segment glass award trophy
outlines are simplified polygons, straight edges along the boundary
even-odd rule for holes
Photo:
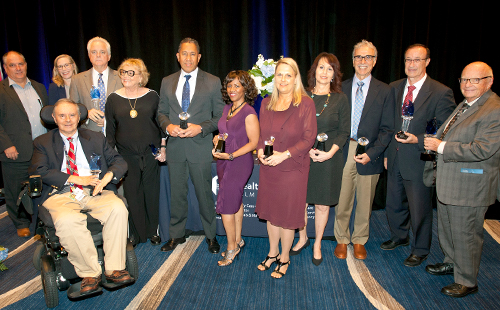
[[[407,106],[403,106],[402,117],[403,121],[402,122],[401,132],[400,130],[397,134],[398,139],[406,139],[409,137],[404,133],[408,131],[409,125],[411,120],[413,119],[414,109],[413,103],[410,100]]]
[[[156,148],[154,144],[152,143],[148,146],[150,146],[152,153],[152,155],[156,158],[160,156],[161,154],[161,150],[160,148]]]
[[[264,155],[266,156],[263,158],[267,158],[273,154],[273,146],[275,139],[272,135],[269,140],[267,140],[263,143],[265,143]]]
[[[325,151],[325,142],[327,141],[328,137],[329,136],[325,133],[319,133],[317,136],[317,141],[318,141],[316,149],[320,151]],[[316,156],[318,155],[317,153]]]
[[[358,144],[357,146],[355,155],[358,156],[358,155],[366,153],[366,147],[369,143],[369,141],[367,138],[363,137],[362,137],[358,139]]]
[[[93,85],[90,91],[90,94],[91,100],[93,104],[93,108],[97,110],[100,110],[99,102],[100,100],[100,94],[99,89],[94,86]]]
[[[430,137],[434,138],[436,137],[437,129],[438,129],[437,122],[436,118],[432,118],[427,124],[426,128],[426,132],[423,137]],[[435,160],[435,152],[430,150],[425,150],[425,152],[421,153],[420,158],[421,160],[426,161],[431,161]]]
[[[100,162],[101,155],[97,155],[96,153],[93,153],[90,158],[91,159],[89,164],[90,168],[91,175],[96,177],[98,179],[101,172],[101,160]],[[92,194],[93,190],[93,188],[91,192]]]
[[[217,145],[215,151],[217,153],[225,153],[225,141],[228,136],[228,134],[226,133],[222,134],[221,132],[218,136],[218,140]]]
[[[190,114],[186,112],[182,112],[179,114],[180,124],[180,128],[182,129],[186,129],[188,128],[187,123],[187,121],[190,116]]]

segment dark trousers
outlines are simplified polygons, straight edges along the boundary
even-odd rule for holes
[[[399,168],[398,159],[388,172],[387,179],[387,187],[386,210],[389,225],[391,232],[391,239],[394,241],[402,241],[408,237],[410,226],[413,232],[413,240],[411,240],[411,253],[420,256],[428,255],[430,250],[432,234],[432,207],[431,196],[432,188],[428,187],[423,184],[423,179],[415,180],[406,180],[402,178]]]
[[[210,239],[215,238],[216,228],[216,216],[215,207],[212,195],[211,182],[212,178],[211,171],[211,162],[201,163],[191,163],[187,161],[183,162],[168,162],[171,191],[171,204],[170,208],[171,216],[169,231],[171,238],[179,238],[185,236],[185,228],[188,212],[188,179],[190,176],[194,186],[196,195],[199,205],[199,211],[202,224],[206,237]]]
[[[22,206],[18,207],[16,204],[17,200],[22,188],[22,183],[29,180],[28,169],[31,164],[31,161],[23,162],[6,162],[2,161],[2,172],[4,183],[4,194],[6,203],[6,207],[9,216],[17,229],[28,228],[31,221],[31,217]]]
[[[124,191],[124,195],[127,200],[129,211],[129,222],[131,234],[134,234],[138,242],[146,242],[148,238],[157,235],[159,216],[159,206],[160,172],[158,161],[149,153],[145,155],[122,155],[128,166],[128,171],[123,183]]]

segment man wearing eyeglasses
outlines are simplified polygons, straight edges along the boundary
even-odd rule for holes
[[[106,98],[111,93],[123,87],[122,83],[117,71],[109,68],[108,63],[111,57],[111,49],[108,41],[100,37],[93,37],[87,44],[88,55],[93,67],[89,70],[73,76],[70,88],[70,99],[78,103],[84,104],[88,110],[88,120],[82,127],[96,131],[105,133],[104,125],[104,115]],[[90,93],[92,86],[99,89],[99,109],[94,107]]]
[[[395,100],[395,110],[394,127],[397,132],[402,124],[403,106],[408,107],[413,105],[414,113],[406,134],[407,138],[400,138],[396,134],[387,148],[385,163],[388,172],[386,210],[391,235],[389,240],[381,244],[381,248],[385,250],[392,250],[400,246],[406,246],[411,243],[410,255],[404,260],[404,265],[410,267],[419,266],[428,256],[430,249],[432,234],[432,203],[431,198],[432,188],[424,185],[423,179],[424,161],[420,160],[420,154],[425,151],[424,146],[424,136],[426,128],[428,122],[436,118],[439,127],[456,107],[452,90],[444,85],[430,78],[426,73],[426,69],[430,61],[430,51],[424,44],[413,44],[405,52],[405,71],[407,78],[396,81],[390,84]],[[410,226],[413,233],[413,237],[410,243],[409,234]]]
[[[465,67],[459,80],[461,91],[465,99],[455,110],[439,129],[435,138],[425,138],[424,143],[426,149],[437,152],[436,186],[438,202],[438,234],[441,248],[445,256],[443,263],[427,266],[426,271],[434,275],[454,274],[454,283],[441,289],[441,293],[454,297],[462,297],[478,291],[477,280],[483,243],[483,223],[488,206],[494,204],[497,195],[500,161],[500,98],[490,90],[493,83],[493,73],[491,67],[482,62],[474,62]],[[427,162],[424,179],[433,179],[433,162]]]
[[[17,206],[16,202],[24,181],[28,180],[28,170],[33,152],[33,140],[40,135],[46,133],[46,129],[41,122],[39,114],[42,106],[48,104],[48,98],[46,88],[41,84],[27,78],[27,64],[24,56],[18,52],[10,51],[3,56],[3,66],[8,77],[0,83],[0,160],[2,164],[2,171],[4,182],[4,191],[7,211],[17,230],[18,237],[30,237],[30,232],[29,228],[31,217],[25,209]]]
[[[369,236],[369,224],[372,204],[379,175],[383,170],[383,154],[392,137],[394,113],[394,102],[388,85],[374,78],[371,74],[377,59],[377,51],[375,46],[370,42],[363,40],[354,46],[353,53],[353,66],[355,70],[354,77],[343,82],[342,89],[347,96],[351,105],[351,132],[350,139],[345,145],[343,151],[346,158],[342,179],[342,185],[338,204],[336,208],[334,231],[338,243],[334,252],[335,256],[340,259],[345,259],[347,255],[347,245],[352,241],[354,249],[354,257],[358,259],[364,259],[368,256],[364,245],[367,241]],[[370,140],[363,153],[356,156],[357,140],[363,137]],[[355,196],[357,201],[354,222],[354,229],[351,236],[349,226]]]

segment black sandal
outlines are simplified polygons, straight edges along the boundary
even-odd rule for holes
[[[286,265],[290,265],[290,259],[288,262],[284,263],[280,261],[277,264],[277,268],[272,272],[275,273],[279,274],[282,276],[279,278],[274,277],[272,278],[278,279],[282,278],[287,274],[280,271],[281,267],[285,266]],[[288,272],[288,269],[287,270]]]
[[[263,266],[264,268],[264,270],[262,270],[258,268],[260,271],[264,271],[268,270],[272,267],[273,263],[279,263],[279,258],[277,257],[281,255],[279,254],[277,254],[277,255],[273,257],[267,256],[266,255],[266,259],[257,266]],[[269,259],[274,259],[274,260],[268,267],[266,264]]]

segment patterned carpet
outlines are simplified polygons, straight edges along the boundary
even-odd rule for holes
[[[424,269],[426,264],[440,262],[443,256],[439,248],[435,220],[432,249],[427,261],[419,267],[409,268],[402,265],[402,261],[408,256],[409,247],[401,247],[391,251],[383,251],[378,246],[389,237],[385,210],[372,212],[370,241],[366,244],[368,259],[361,261],[353,258],[351,245],[347,260],[337,260],[333,254],[336,242],[322,240],[324,261],[318,268],[311,263],[312,247],[308,247],[300,255],[292,257],[291,264],[285,277],[279,280],[271,279],[271,271],[259,272],[255,266],[265,257],[268,247],[268,239],[245,237],[246,245],[239,257],[232,265],[223,268],[215,265],[220,256],[208,253],[203,236],[191,236],[186,243],[179,246],[172,253],[165,253],[148,243],[138,245],[135,250],[139,263],[140,277],[134,285],[113,292],[107,291],[96,297],[76,302],[69,301],[65,292],[59,292],[59,309],[286,309],[500,309],[500,222],[492,220],[485,221],[485,242],[479,276],[479,293],[459,299],[443,296],[439,289],[453,282],[453,276],[438,277],[427,274]],[[39,274],[32,265],[32,256],[37,240],[17,238],[12,222],[5,215],[5,207],[0,207],[0,244],[9,248],[9,257],[4,264],[10,269],[0,273],[0,309],[42,309],[46,307]],[[226,238],[219,235],[218,239],[224,250],[226,243]]]

